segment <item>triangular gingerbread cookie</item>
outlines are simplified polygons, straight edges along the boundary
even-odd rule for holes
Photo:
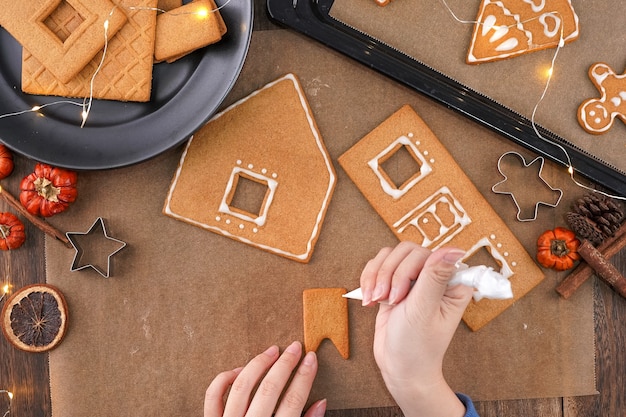
[[[499,1],[483,0],[480,6],[466,61],[470,64],[476,64],[509,58],[522,54],[557,46],[561,41],[570,42],[578,38],[579,34],[579,20],[569,0],[505,0]]]

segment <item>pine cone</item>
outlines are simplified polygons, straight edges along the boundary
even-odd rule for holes
[[[567,214],[566,218],[571,228],[580,236],[588,240],[596,246],[606,239],[614,235],[624,219],[624,212],[621,206],[611,198],[598,193],[588,193],[573,204],[573,211]]]
[[[592,245],[597,246],[603,242],[605,238],[601,231],[592,220],[580,214],[573,212],[569,212],[566,216],[566,220],[570,228],[581,238],[588,240]]]

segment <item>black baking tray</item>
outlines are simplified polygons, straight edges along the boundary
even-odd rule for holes
[[[495,101],[489,97],[476,91],[373,37],[330,16],[330,11],[334,0],[267,0],[267,7],[270,17],[277,22],[310,37],[403,84],[447,107],[496,132],[508,139],[550,160],[566,167],[573,166],[576,172],[589,180],[622,196],[626,196],[626,174],[620,170],[542,126],[535,124],[528,118]],[[538,136],[537,131],[544,138],[549,140],[547,141]],[[567,151],[569,159],[563,150]]]

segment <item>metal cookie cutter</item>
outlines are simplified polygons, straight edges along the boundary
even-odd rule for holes
[[[540,156],[528,163],[522,155],[513,151],[502,154],[498,160],[497,167],[498,171],[504,178],[503,180],[492,186],[492,191],[497,194],[503,194],[511,196],[517,209],[516,219],[521,222],[533,221],[537,219],[538,209],[539,205],[544,205],[552,208],[557,207],[560,202],[563,195],[563,191],[557,188],[553,188],[542,176],[542,174],[544,163],[544,158]],[[551,190],[560,193],[555,203],[551,203],[543,201],[536,202],[535,205],[533,217],[529,218],[522,218],[520,217],[522,209],[513,192],[508,190],[498,191],[498,188],[505,183],[508,179],[507,175],[505,175],[501,167],[501,163],[504,157],[513,155],[519,158],[526,169],[537,162],[540,163],[538,174],[538,178]]]
[[[106,278],[110,277],[111,263],[111,257],[125,247],[126,243],[108,235],[103,218],[98,217],[88,231],[83,233],[79,232],[67,232],[66,235],[76,252],[71,266],[70,271],[77,271],[90,267]]]

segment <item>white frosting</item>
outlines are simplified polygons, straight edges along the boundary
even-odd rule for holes
[[[258,226],[263,226],[266,222],[269,209],[273,201],[278,182],[261,174],[256,173],[250,170],[239,167],[234,167],[226,187],[225,192],[218,211],[222,213],[234,216],[242,220],[253,222]],[[256,179],[261,183],[267,185],[268,191],[259,215],[254,217],[237,211],[231,210],[228,200],[233,188],[236,178],[242,173]],[[252,167],[251,163],[248,167]]]
[[[540,45],[533,45],[533,33],[525,28],[524,23],[538,17],[543,27],[544,35],[550,39],[554,38],[562,32],[563,19],[554,10],[538,15],[547,8],[545,0],[522,0],[531,6],[532,14],[528,13],[523,17],[510,11],[505,5],[507,1],[500,1],[484,0],[482,5],[477,24],[482,26],[480,30],[475,30],[473,34],[467,61],[471,63],[490,61],[495,58],[504,59],[529,51]],[[514,38],[505,39],[509,25],[498,25],[496,16],[485,13],[489,6],[496,7],[500,9],[504,15],[513,19],[518,30],[524,33],[527,45],[527,49],[519,49],[519,41]],[[486,37],[491,29],[495,31],[491,36],[488,41],[494,45],[494,49],[500,55],[481,58],[477,58],[473,53],[473,48],[477,41],[478,36]],[[575,22],[563,39],[559,39],[558,45],[562,47],[566,41],[577,38],[579,34],[579,19],[571,4],[571,0],[567,0],[567,5]],[[497,41],[502,43],[496,45]]]
[[[471,219],[462,206],[460,202],[453,196],[451,191],[448,187],[444,186],[427,198],[414,209],[410,211],[393,225],[398,233],[402,233],[410,226],[415,227],[422,236],[423,240],[420,245],[432,249],[440,247],[449,241],[471,223]],[[426,223],[425,215],[429,215],[438,222],[440,226],[438,236],[429,238],[424,228],[420,225]],[[454,217],[453,223],[449,226],[444,225],[440,215],[437,214],[437,210],[445,206],[448,210],[447,215],[451,213]]]
[[[610,67],[603,63],[599,63],[594,66],[590,72],[590,76],[601,93],[601,98],[587,100],[581,107],[579,111],[579,119],[584,128],[591,132],[601,133],[607,131],[612,125],[613,120],[619,114],[623,113],[625,109],[618,109],[626,100],[626,91],[620,91],[614,96],[609,96],[603,83],[609,78],[614,78],[618,80],[626,86],[626,74],[617,75]],[[611,104],[613,108],[608,108]]]
[[[457,285],[459,284],[475,288],[473,295],[474,301],[479,301],[484,298],[493,299],[507,299],[514,298],[510,281],[503,275],[495,271],[493,268],[482,265],[469,267],[463,263],[450,281],[448,285]]]
[[[427,175],[432,172],[432,168],[426,160],[424,156],[418,149],[408,136],[400,136],[387,147],[372,159],[368,161],[368,165],[373,171],[379,180],[383,191],[394,199],[398,199],[408,192],[411,188]],[[389,182],[381,170],[379,161],[398,149],[401,145],[409,148],[413,156],[417,159],[420,166],[419,176],[417,175],[408,182],[399,188]],[[412,133],[408,135],[412,138]]]
[[[539,16],[539,21],[542,25],[544,29],[544,35],[549,38],[552,38],[558,34],[561,26],[561,20],[556,14],[552,13],[546,13]],[[548,22],[548,18],[552,20],[552,29],[550,29],[550,22]]]
[[[320,136],[300,85],[293,74],[288,74],[283,77],[269,84],[238,101],[214,116],[210,121],[220,118],[229,111],[245,102],[252,97],[282,81],[288,80],[292,82],[299,96],[301,105],[306,117],[318,148],[324,160],[329,178],[327,189],[310,236],[306,245],[306,250],[302,253],[294,253],[256,242],[223,228],[199,222],[173,212],[170,205],[174,190],[180,177],[187,154],[194,137],[190,138],[184,150],[178,167],[168,193],[164,210],[168,215],[205,229],[213,231],[238,240],[245,243],[277,254],[295,259],[303,260],[307,259],[312,249],[314,240],[318,234],[326,209],[329,204],[336,179],[330,158]],[[277,178],[277,174],[273,173],[271,178]],[[256,234],[260,231],[255,229]]]

